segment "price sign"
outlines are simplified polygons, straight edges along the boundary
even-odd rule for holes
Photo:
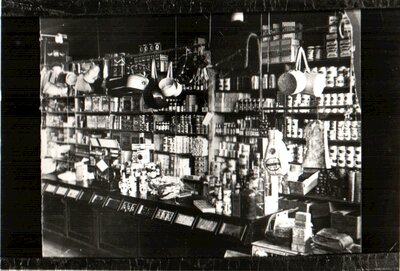
[[[190,227],[192,226],[195,219],[195,217],[193,216],[186,215],[179,213],[178,214],[176,218],[174,223]]]
[[[90,202],[91,204],[99,206],[103,204],[105,200],[105,196],[100,195],[96,194],[95,194],[91,200]]]
[[[200,218],[196,226],[197,229],[206,230],[204,231],[214,232],[218,224],[218,222],[212,220],[208,220],[201,218]]]
[[[111,209],[117,210],[121,202],[121,200],[110,198],[108,198],[104,206]]]
[[[65,196],[66,192],[67,194],[68,189],[67,187],[59,186],[56,192],[57,195]]]
[[[54,193],[56,189],[56,186],[51,184],[48,184],[45,189],[46,192],[50,193]]]
[[[136,203],[129,202],[127,201],[123,201],[123,202],[119,210],[119,211],[124,212],[130,213],[134,213],[135,209],[136,209],[137,205]]]
[[[171,222],[174,214],[174,212],[166,210],[159,209],[156,214],[155,217],[157,219],[169,222]]]
[[[219,234],[233,237],[239,239],[241,239],[241,235],[244,227],[239,225],[236,225],[228,223],[223,223],[220,230],[219,229]]]
[[[145,216],[151,218],[155,210],[155,208],[154,207],[150,207],[142,205],[140,205],[138,209],[137,214]]]
[[[69,189],[68,194],[67,192],[67,197],[70,198],[76,199],[78,196],[80,192],[80,190],[73,189]]]
[[[91,199],[92,193],[93,192],[83,191],[82,192],[79,197],[78,200],[87,202]]]

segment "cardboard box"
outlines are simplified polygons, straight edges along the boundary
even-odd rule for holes
[[[299,211],[306,212],[310,212],[313,202],[306,200],[307,201],[303,201],[296,199],[290,199],[282,197],[280,199],[279,197],[278,203],[279,209],[290,209],[299,208]]]
[[[261,241],[257,241],[252,243],[252,256],[257,256],[257,257],[274,255],[289,256],[294,256],[299,254],[297,253],[299,252],[290,250],[290,247],[286,247],[275,245],[272,244],[262,240]]]
[[[331,213],[331,227],[336,229],[341,233],[345,233],[349,235],[355,240],[360,239],[361,237],[361,217],[359,213],[360,212],[345,210],[338,210]]]
[[[308,193],[317,186],[318,182],[318,176],[319,172],[317,169],[316,171],[309,173],[304,172],[303,174],[299,176],[299,180],[296,182],[290,181],[288,182],[290,191],[291,194],[304,195]]]
[[[282,39],[295,39],[302,40],[302,33],[300,32],[295,32],[291,33],[283,33],[281,36]]]

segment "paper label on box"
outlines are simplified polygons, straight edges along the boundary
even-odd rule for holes
[[[96,164],[97,168],[99,168],[101,172],[104,172],[108,167],[108,166],[104,160],[103,159],[101,160]]]

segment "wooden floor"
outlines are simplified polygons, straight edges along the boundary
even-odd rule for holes
[[[45,257],[110,257],[110,254],[94,249],[79,243],[67,239],[55,233],[47,231],[43,231],[42,248],[42,256]]]

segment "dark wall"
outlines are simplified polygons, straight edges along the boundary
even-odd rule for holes
[[[175,21],[173,16],[148,16],[144,17],[136,16],[134,17],[103,17],[97,18],[93,17],[79,18],[45,18],[41,19],[41,32],[44,34],[53,34],[60,33],[67,34],[70,48],[69,51],[74,60],[102,57],[107,53],[117,52],[138,53],[138,45],[141,44],[159,41],[162,43],[163,48],[174,48],[174,37]]]

